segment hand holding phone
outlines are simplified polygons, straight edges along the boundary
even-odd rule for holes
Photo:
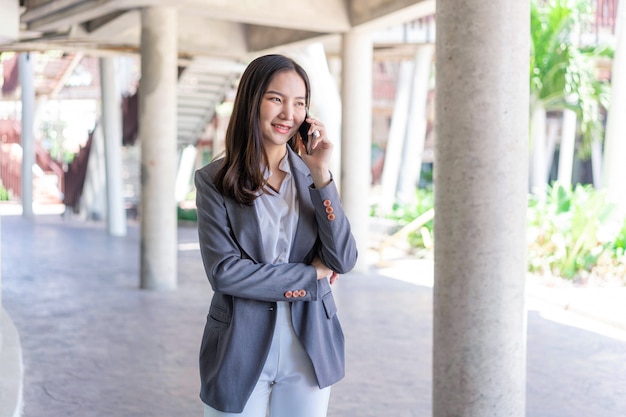
[[[316,188],[321,188],[328,184],[331,180],[329,168],[329,164],[333,146],[332,143],[320,132],[324,132],[324,125],[316,119],[311,118],[307,108],[305,120],[301,124],[298,129],[298,133],[302,139],[302,144],[297,147],[300,151],[303,144],[307,155],[301,154],[303,159],[310,170]],[[310,124],[306,119],[312,120]],[[313,147],[315,147],[315,151],[313,154]],[[314,130],[309,134],[310,129]]]
[[[311,126],[312,125],[305,120],[310,117],[308,110],[307,111],[305,119],[302,123],[299,128],[299,132],[305,146],[306,153],[310,155],[311,153],[313,143],[314,139],[314,135],[308,133]]]

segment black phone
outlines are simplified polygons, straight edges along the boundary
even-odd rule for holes
[[[311,125],[305,119],[299,128],[299,133],[303,140],[307,154],[311,154],[311,148],[313,141],[309,134],[308,133]],[[308,110],[305,117],[308,118],[309,116]]]

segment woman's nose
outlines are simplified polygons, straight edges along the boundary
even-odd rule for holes
[[[294,115],[294,113],[293,109],[289,106],[283,106],[281,113],[282,118],[286,120],[292,120]]]

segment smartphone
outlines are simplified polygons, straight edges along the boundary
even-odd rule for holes
[[[308,133],[311,125],[305,120],[303,122],[299,128],[299,133],[303,140],[307,154],[311,154],[311,149],[313,142],[313,138]],[[306,118],[304,119],[309,118],[310,117],[307,109]]]

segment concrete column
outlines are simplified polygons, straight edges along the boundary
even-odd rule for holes
[[[2,236],[1,229],[2,219],[0,216],[0,314],[1,316],[3,310],[2,305]],[[0,320],[0,357],[2,353],[3,341],[3,323],[1,319]]]
[[[8,43],[18,39],[19,33],[19,20],[20,14],[19,7],[19,3],[12,0],[0,0],[0,8],[2,12],[0,15],[0,43]]]
[[[531,122],[532,127],[531,132],[531,147],[529,180],[531,193],[538,197],[541,201],[545,200],[547,189],[547,170],[546,168],[548,159],[546,146],[547,126],[547,119],[546,110],[542,103],[538,102],[533,110]]]
[[[559,183],[566,187],[570,187],[572,183],[573,166],[575,154],[576,131],[577,123],[577,117],[575,112],[569,109],[564,109],[563,111],[560,147],[559,151],[558,174],[558,179]]]
[[[80,209],[80,217],[85,220],[101,221],[106,218],[106,179],[104,135],[102,125],[97,125],[94,131],[88,159],[84,183],[79,203]]]
[[[382,198],[379,204],[379,209],[384,213],[390,213],[396,200],[398,181],[404,148],[411,95],[411,82],[414,66],[412,61],[403,61],[400,65],[392,118],[385,151],[383,171],[381,176],[382,194]]]
[[[187,145],[180,153],[175,189],[175,198],[177,203],[184,201],[192,188],[192,179],[196,168],[197,152],[197,146]]]
[[[412,80],[411,95],[404,150],[399,178],[398,199],[402,204],[414,204],[416,200],[416,191],[421,172],[422,160],[427,128],[427,104],[429,91],[434,50],[435,44],[424,44],[418,46],[414,58],[414,67]]]
[[[626,185],[624,181],[626,174],[626,165],[623,161],[626,150],[626,33],[626,1],[622,0],[618,5],[616,28],[616,44],[611,75],[611,88],[610,105],[608,110],[605,142],[602,186],[607,189],[609,199],[618,205],[620,216],[626,215]]]
[[[127,232],[126,216],[124,203],[122,169],[122,124],[121,95],[117,84],[115,60],[112,56],[99,58],[102,102],[102,121],[104,137],[106,181],[107,201],[107,223],[108,233],[113,236],[125,236]]]
[[[526,252],[525,229],[527,201],[529,110],[529,1],[497,0],[490,2],[479,0],[438,0],[436,49],[437,93],[436,107],[437,137],[435,160],[435,270],[433,348],[433,417],[525,417],[525,377],[526,321],[524,284],[526,273]]]
[[[150,289],[174,289],[177,285],[177,225],[175,191],[175,182],[177,170],[177,80],[177,10],[171,7],[150,7],[141,10],[141,78],[139,90],[139,139],[141,146],[141,171],[142,175],[141,204],[141,288]]]
[[[372,85],[373,47],[370,33],[353,31],[344,34],[342,41],[342,156],[341,161],[342,173],[341,178],[342,202],[347,215],[351,223],[353,234],[356,240],[359,257],[355,270],[363,272],[368,268],[367,255],[369,240],[369,209],[370,201],[369,196],[371,181],[371,142],[372,120]]]
[[[19,54],[18,63],[18,69],[21,88],[22,112],[21,129],[22,163],[21,198],[23,210],[23,216],[29,218],[33,217],[33,166],[35,162],[34,114],[35,106],[34,74],[33,63],[33,54],[27,52]]]

